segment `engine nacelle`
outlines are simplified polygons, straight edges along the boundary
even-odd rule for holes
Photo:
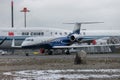
[[[72,42],[76,40],[78,41],[78,38],[81,36],[77,34],[72,34],[70,37],[70,41],[72,41]]]

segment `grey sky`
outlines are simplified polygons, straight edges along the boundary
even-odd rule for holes
[[[35,27],[33,26],[40,27],[44,26],[47,27],[47,26],[52,27],[70,29],[72,29],[74,25],[69,25],[63,24],[61,23],[67,22],[71,22],[96,21],[105,22],[102,24],[84,25],[83,24],[83,28],[93,29],[104,29],[102,28],[111,29],[120,29],[120,9],[119,11],[120,5],[120,0],[14,0],[14,13],[15,27],[23,27],[23,13],[22,13],[19,11],[23,9],[23,7],[27,7],[30,11],[27,15],[27,27]],[[1,0],[0,7],[0,27],[10,27],[11,25],[11,10],[10,3],[11,5],[11,0]]]

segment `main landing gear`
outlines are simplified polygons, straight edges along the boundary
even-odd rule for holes
[[[70,55],[70,54],[69,50],[65,50],[65,54]]]
[[[53,51],[52,50],[48,50],[48,55],[52,55],[53,53]]]

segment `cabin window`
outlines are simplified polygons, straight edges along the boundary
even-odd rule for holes
[[[61,31],[59,34],[62,35]]]
[[[67,32],[64,32],[65,35],[67,35]]]
[[[57,32],[54,33],[57,35]]]
[[[52,36],[52,31],[51,34]]]
[[[84,33],[83,31],[83,35],[86,35],[85,31]]]
[[[44,32],[41,32],[41,35],[44,35]]]

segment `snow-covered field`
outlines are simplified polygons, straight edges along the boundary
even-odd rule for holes
[[[12,76],[12,80],[63,80],[61,79],[67,80],[65,79],[70,80],[74,80],[85,79],[89,80],[90,79],[120,79],[120,69],[75,69],[77,70],[72,69],[69,69],[65,70],[30,70],[20,71],[4,72],[3,75],[6,76]]]

